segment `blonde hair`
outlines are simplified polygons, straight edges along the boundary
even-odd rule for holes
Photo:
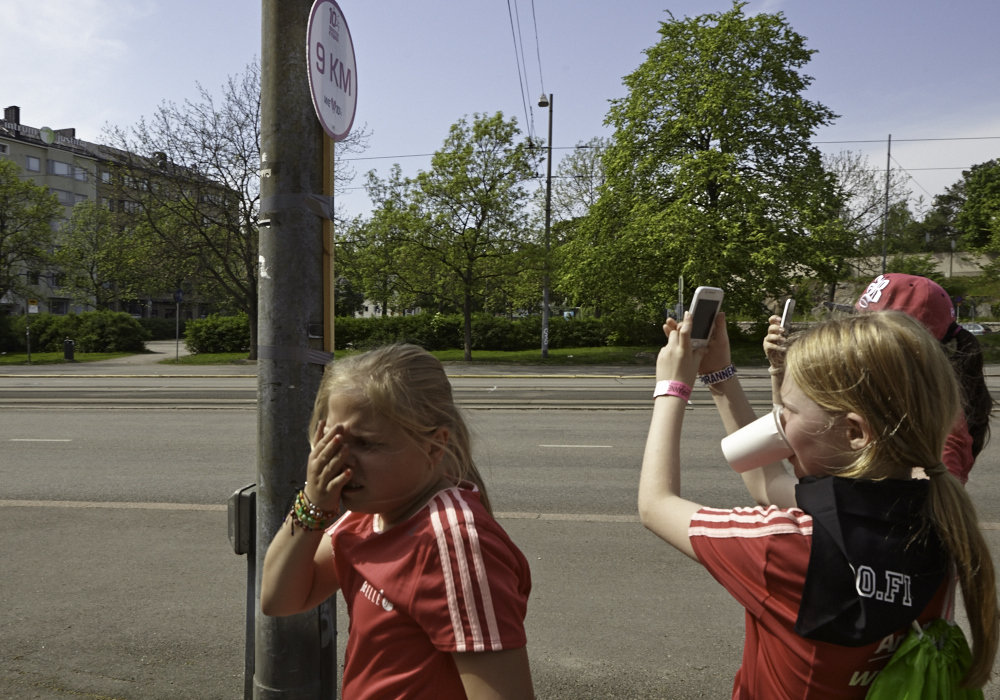
[[[945,441],[961,408],[960,391],[951,365],[939,342],[918,321],[899,311],[881,311],[829,321],[793,338],[787,353],[786,372],[807,397],[833,416],[855,412],[867,421],[873,436],[868,445],[859,451],[852,463],[836,473],[841,477],[873,480],[910,478],[912,467],[922,466],[931,478],[927,516],[956,567],[970,623],[973,657],[971,666],[963,681],[968,687],[981,687],[989,680],[998,646],[998,614],[994,567],[972,503],[963,486],[947,472],[941,460]]]
[[[446,476],[455,483],[465,480],[474,483],[479,488],[481,503],[492,512],[484,482],[472,457],[470,433],[463,417],[453,399],[451,385],[440,361],[424,349],[412,344],[393,344],[331,362],[327,365],[317,393],[309,428],[309,436],[315,435],[318,423],[326,418],[330,395],[337,393],[352,393],[361,398],[378,415],[396,424],[415,439],[422,440],[439,428],[448,428],[449,436],[442,462]]]

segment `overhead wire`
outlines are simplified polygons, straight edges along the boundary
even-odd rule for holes
[[[528,88],[526,83],[527,79],[527,67],[523,57],[523,44],[520,40],[520,28],[519,15],[516,22],[517,27],[515,31],[515,16],[517,16],[516,1],[512,10],[511,0],[507,0],[508,12],[514,46],[515,61],[517,66],[518,78],[521,95],[522,104],[525,114],[525,121],[528,132],[529,139],[534,140],[533,112],[530,107],[530,99],[527,95]]]
[[[537,20],[535,10],[535,4],[534,0],[531,0],[532,18],[535,36],[536,55],[538,66],[539,76],[542,94],[546,94],[546,93],[542,71],[542,63],[540,53],[540,46]]]

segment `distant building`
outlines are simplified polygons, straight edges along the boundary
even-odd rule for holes
[[[4,109],[3,120],[0,124],[0,158],[12,160],[37,184],[46,187],[64,207],[63,222],[53,222],[57,228],[70,216],[72,208],[80,202],[92,201],[112,210],[128,211],[135,203],[121,198],[121,188],[113,184],[116,150],[109,147],[77,139],[73,128],[53,129],[44,126],[39,128],[22,124],[20,106],[9,106]],[[37,311],[58,314],[84,311],[94,307],[73,300],[63,285],[65,277],[60,270],[24,270],[31,294],[30,299],[37,302]],[[159,296],[148,296],[124,302],[121,310],[138,317],[174,318],[179,305],[171,293]],[[0,299],[0,313],[20,315],[26,313],[29,297],[22,298],[9,294]],[[190,319],[204,314],[197,299],[186,299],[181,312],[183,317]]]

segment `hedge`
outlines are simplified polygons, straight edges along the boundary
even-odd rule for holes
[[[64,348],[64,341],[69,338],[75,342],[75,351],[81,353],[108,352],[143,352],[150,333],[134,318],[125,312],[99,311],[57,315],[46,313],[34,315],[5,317],[0,327],[0,350],[7,352],[26,352],[30,329],[31,350],[39,352],[61,352]]]

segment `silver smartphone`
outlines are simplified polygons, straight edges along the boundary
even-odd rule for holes
[[[699,286],[694,293],[689,310],[692,321],[692,347],[697,348],[706,346],[714,324],[715,317],[721,307],[724,294],[723,290],[717,287]]]
[[[791,321],[795,306],[795,302],[794,298],[788,298],[785,303],[784,309],[781,318],[780,327],[785,330],[788,330],[788,325]]]

